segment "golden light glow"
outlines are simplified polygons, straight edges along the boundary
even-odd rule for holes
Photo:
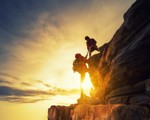
[[[84,93],[88,96],[90,96],[90,91],[92,87],[93,89],[93,86],[91,82],[90,77],[88,73],[86,73],[84,81],[82,84],[82,89],[83,87]]]

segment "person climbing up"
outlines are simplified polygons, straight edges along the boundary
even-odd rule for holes
[[[83,56],[79,53],[78,53],[76,54],[75,55],[75,59],[73,63],[73,70],[74,72],[78,72],[80,75],[80,86],[81,94],[81,98],[83,98],[83,93],[82,84],[84,80],[85,76],[85,72],[86,73],[88,69],[86,65],[87,59],[85,55],[85,57]]]
[[[87,57],[89,54],[89,57],[91,57],[91,53],[95,50],[99,51],[99,50],[96,44],[97,43],[95,39],[88,37],[90,36],[85,36],[86,43],[88,52],[87,53]]]

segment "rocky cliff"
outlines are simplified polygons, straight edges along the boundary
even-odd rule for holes
[[[107,101],[104,102],[113,103],[128,103],[128,104],[136,102],[141,101],[141,99],[147,99],[148,90],[149,89],[147,85],[150,78],[150,22],[150,1],[148,0],[137,0],[125,14],[124,17],[124,22],[119,29],[115,34],[111,41],[103,46],[102,47],[102,52],[99,54],[92,57],[89,61],[89,65],[91,69],[91,77],[94,84],[95,88],[98,88],[97,92],[98,96],[103,98]],[[96,77],[94,73],[93,75],[93,71],[97,70],[98,74]]]
[[[137,0],[124,15],[124,22],[121,26],[117,31],[110,42],[105,44],[98,49],[100,49],[100,53],[92,56],[88,61],[89,67],[89,72],[94,89],[91,93],[92,98],[94,99],[98,98],[100,102],[96,105],[90,104],[79,104],[73,105],[69,107],[54,106],[49,109],[49,120],[110,120],[149,120],[150,118],[149,114],[150,114],[149,108],[150,98],[150,0]],[[57,117],[52,117],[55,115]]]
[[[149,113],[150,113],[148,108],[143,106],[127,105],[123,105],[119,104],[115,105],[111,104],[107,105],[95,105],[83,104],[79,104],[73,107],[56,106],[52,106],[49,110],[48,115],[48,120],[149,120],[150,116]],[[70,109],[70,111],[67,110]]]

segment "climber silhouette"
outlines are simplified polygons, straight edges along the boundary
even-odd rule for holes
[[[84,96],[83,91],[82,84],[84,80],[85,76],[85,72],[86,73],[88,69],[86,65],[87,59],[85,55],[85,57],[83,56],[79,53],[75,54],[75,59],[73,63],[73,70],[74,72],[78,72],[80,75],[80,84],[81,98],[83,98],[83,94]]]
[[[86,56],[87,56],[91,57],[91,53],[95,50],[99,51],[99,50],[96,44],[97,43],[95,39],[88,37],[90,36],[85,36],[85,37],[87,48],[88,51]]]

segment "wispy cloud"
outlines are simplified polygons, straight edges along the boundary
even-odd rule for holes
[[[39,101],[48,100],[50,99],[35,98],[25,97],[20,96],[22,97],[14,96],[0,96],[0,101],[3,101],[11,103],[34,103]]]
[[[46,87],[51,88],[53,87],[49,84],[42,82],[44,81],[38,80],[36,82],[45,86]]]
[[[8,84],[9,84],[13,83],[5,80],[0,79],[0,84],[5,84],[3,83]]]
[[[48,95],[49,94],[50,95],[54,95],[54,93],[44,91],[34,90],[23,90],[11,87],[5,86],[0,86],[0,95],[3,96],[14,96],[12,95],[17,96],[29,96],[44,95]]]
[[[5,73],[0,73],[0,77],[3,76],[4,77],[8,77],[15,80],[19,80],[19,78],[15,76]]]
[[[63,95],[78,94],[79,92],[79,90],[78,89],[66,90],[59,88],[53,87],[53,89],[47,91],[37,90],[25,90],[12,87],[4,86],[0,86],[0,99],[1,101],[5,100],[9,102],[35,102],[37,101],[49,99],[50,97],[58,95]]]
[[[33,84],[25,82],[21,82],[21,85],[26,86],[32,86]]]

